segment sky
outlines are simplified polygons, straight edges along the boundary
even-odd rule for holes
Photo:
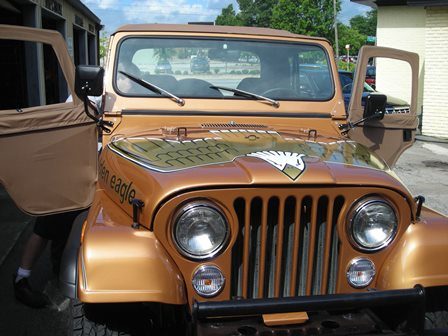
[[[202,21],[213,21],[221,13],[221,9],[232,3],[238,9],[236,0],[81,0],[86,6],[101,19],[103,25],[105,26],[104,31],[110,34],[123,24],[136,23],[182,23]],[[347,23],[351,17],[366,12],[371,8],[353,3],[349,0],[342,0],[342,9],[338,18],[340,22]]]

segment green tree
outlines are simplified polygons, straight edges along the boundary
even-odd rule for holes
[[[230,5],[222,9],[221,14],[217,16],[215,22],[217,25],[221,25],[234,26],[242,25],[241,19],[237,15],[234,9],[232,4],[230,4]]]
[[[105,31],[101,31],[100,34],[99,53],[100,61],[102,65],[104,63],[108,48],[109,42],[109,33],[108,33]]]
[[[356,29],[358,32],[367,36],[376,36],[377,18],[377,10],[370,10],[365,16],[363,15],[359,15],[355,16],[350,19],[350,24],[351,28]]]
[[[294,33],[307,35],[324,37],[334,43],[334,13],[333,0],[237,0],[240,10],[237,14],[232,5],[223,8],[221,13],[216,20],[216,24],[267,27],[286,30]],[[337,10],[338,14],[340,10],[340,0],[336,0]]]
[[[366,42],[367,36],[361,33],[357,30],[353,28],[343,24],[338,24],[339,40],[339,51],[340,55],[345,55],[347,52],[345,48],[346,44],[350,45],[350,55],[357,55],[360,49]]]
[[[283,29],[294,33],[307,35],[324,37],[334,42],[334,15],[333,0],[278,0],[272,11],[271,28]],[[340,12],[340,2],[337,0],[337,12]]]
[[[156,48],[158,49],[154,49],[154,56],[160,61],[165,60],[169,60],[173,58],[176,54],[176,52],[174,49],[170,48]]]
[[[278,0],[237,0],[239,5],[240,13],[237,14],[244,26],[268,27],[272,27],[272,19],[273,9],[275,5],[280,1]]]
[[[232,4],[222,9],[221,14],[216,18],[215,23],[219,25],[235,25],[246,26],[269,27],[271,26],[272,13],[273,7],[277,4],[278,0],[237,0],[240,11],[237,15]]]

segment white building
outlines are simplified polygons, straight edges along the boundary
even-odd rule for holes
[[[420,83],[418,105],[418,110],[421,114],[421,130],[424,135],[448,138],[448,0],[351,0],[351,1],[378,9],[377,40],[377,45],[401,49],[418,53],[420,57]],[[391,92],[395,92],[401,88],[391,88],[395,84],[390,82]],[[377,73],[377,78],[383,77],[388,75]],[[384,67],[382,71],[386,71]]]

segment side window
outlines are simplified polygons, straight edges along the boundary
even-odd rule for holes
[[[0,110],[19,109],[38,106],[55,104],[65,102],[70,95],[64,75],[52,46],[46,44],[13,40],[2,40],[0,42],[0,66],[2,70],[2,79],[0,82],[0,90],[2,93],[2,97],[0,101]]]

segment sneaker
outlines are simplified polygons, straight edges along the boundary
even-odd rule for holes
[[[33,290],[30,285],[27,278],[23,278],[17,282],[15,280],[17,275],[13,275],[13,279],[14,293],[17,300],[30,307],[35,308],[42,308],[48,305],[49,301],[48,297],[44,294],[40,292]]]

